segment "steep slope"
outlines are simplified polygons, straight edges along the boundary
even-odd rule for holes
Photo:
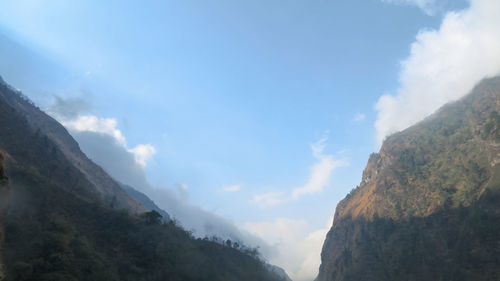
[[[161,215],[163,220],[167,222],[171,219],[169,214],[165,211],[157,206],[152,200],[143,193],[130,186],[125,184],[121,184],[121,185],[128,195],[135,199],[146,207],[149,211],[153,211],[153,210],[157,212]]]
[[[93,186],[93,187],[104,200],[111,201],[119,208],[125,208],[137,213],[148,211],[144,206],[131,197],[100,167],[87,158],[85,154],[80,149],[78,143],[74,140],[63,126],[32,104],[27,98],[23,98],[22,94],[14,89],[4,82],[0,76],[0,100],[10,106],[14,111],[23,116],[32,129],[39,132],[47,137],[56,144],[58,148],[64,155],[86,178]]]
[[[321,256],[322,262],[317,281],[336,280],[500,280],[500,155],[500,78],[491,78],[483,81],[467,96],[459,101],[445,106],[433,115],[415,126],[387,138],[379,153],[371,155],[359,186],[338,204],[333,225],[326,238]]]
[[[7,195],[4,191],[5,187],[8,183],[8,179],[5,173],[4,160],[4,152],[0,150],[0,220],[1,222],[2,216],[1,215],[3,211],[3,206],[7,205],[3,202],[7,199]],[[3,246],[3,240],[4,234],[2,226],[0,224],[0,281],[4,280],[5,276],[5,275],[2,256],[1,254]]]
[[[7,280],[65,281],[70,280],[145,280],[220,280],[254,280],[275,281],[283,279],[266,269],[264,262],[258,258],[256,250],[244,247],[230,241],[216,243],[205,239],[196,239],[173,222],[161,223],[157,212],[148,212],[138,215],[133,208],[124,209],[116,208],[116,200],[108,200],[92,178],[92,174],[77,167],[62,142],[73,143],[73,139],[56,140],[63,132],[48,137],[46,124],[32,125],[38,122],[28,120],[32,115],[19,108],[24,106],[33,111],[25,102],[9,96],[17,93],[4,93],[12,90],[4,84],[0,86],[0,176],[0,279]],[[6,103],[5,96],[12,99]],[[41,114],[38,118],[48,118]]]
[[[270,264],[266,264],[266,267],[269,271],[274,273],[283,279],[283,281],[292,281],[288,275],[286,273],[284,269],[275,265]]]

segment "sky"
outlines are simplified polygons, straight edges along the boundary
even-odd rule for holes
[[[197,236],[218,235],[260,247],[263,257],[270,262],[284,268],[295,281],[312,280],[317,275],[322,244],[333,219],[336,204],[358,184],[370,153],[376,152],[387,135],[402,130],[424,118],[446,103],[464,96],[482,78],[498,75],[500,71],[500,3],[495,0],[373,0],[177,1],[126,1],[0,0],[0,75],[64,125],[76,139],[85,153],[118,180],[144,192]]]

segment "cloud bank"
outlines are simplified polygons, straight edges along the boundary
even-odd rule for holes
[[[456,12],[447,12],[438,30],[423,30],[418,33],[416,40],[411,46],[410,56],[402,62],[402,69],[400,73],[400,86],[395,95],[386,94],[379,99],[375,107],[378,112],[377,119],[375,123],[377,144],[380,145],[385,137],[391,134],[402,130],[416,123],[432,113],[446,103],[459,99],[468,93],[483,78],[494,76],[500,74],[500,1],[480,0],[471,0],[469,8]]]
[[[308,281],[312,280],[316,277],[321,260],[320,257],[322,246],[327,233],[333,222],[333,217],[328,220],[324,228],[309,232],[309,227],[307,221],[287,218],[280,218],[270,222],[266,222],[246,223],[244,227],[249,232],[260,237],[266,241],[270,242],[277,250],[277,254],[270,259],[271,263],[287,269],[287,274],[295,281]]]

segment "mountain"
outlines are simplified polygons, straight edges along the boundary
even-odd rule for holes
[[[326,237],[321,256],[322,261],[317,281],[382,280],[500,280],[500,77],[484,80],[476,86],[470,94],[458,101],[445,106],[433,115],[414,126],[388,137],[384,142],[379,152],[370,156],[359,187],[354,188],[337,206],[333,225]]]
[[[40,110],[19,92],[8,85],[0,77],[0,99],[10,108],[20,115],[27,123],[31,129],[36,131],[41,136],[45,136],[56,145],[58,149],[68,161],[72,163],[75,168],[79,170],[92,185],[94,190],[105,200],[113,203],[120,208],[125,208],[137,213],[148,211],[145,207],[127,194],[104,170],[89,159],[80,149],[78,144],[71,136],[63,126],[54,119]]]
[[[160,208],[155,204],[153,200],[152,200],[143,193],[128,185],[124,184],[120,184],[125,191],[126,191],[128,195],[135,199],[146,207],[148,210],[153,211],[153,210],[157,212],[162,216],[162,220],[166,222],[170,221],[171,219],[169,214],[165,211]]]
[[[266,267],[269,271],[274,273],[283,279],[283,281],[292,281],[288,275],[286,273],[284,269],[275,265],[270,264],[266,264]]]
[[[90,161],[79,149],[78,145],[61,125],[34,106],[30,101],[4,82],[0,80],[0,280],[39,280],[43,281],[74,280],[132,280],[136,281],[171,280],[242,280],[278,281],[284,279],[268,270],[264,261],[259,258],[257,250],[228,240],[224,241],[194,238],[190,233],[177,226],[174,221],[163,222],[158,211],[148,211],[146,207],[128,195],[125,190],[99,167]]]

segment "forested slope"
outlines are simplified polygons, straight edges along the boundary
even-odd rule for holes
[[[213,242],[206,239],[196,239],[173,222],[163,223],[158,212],[137,212],[146,209],[132,198],[95,164],[85,163],[90,169],[81,169],[73,156],[79,154],[79,150],[68,153],[68,143],[75,143],[60,124],[42,124],[43,120],[56,121],[47,117],[17,93],[3,82],[0,86],[0,280],[118,280],[243,280],[281,280],[278,276],[270,272],[259,258],[256,250],[230,241]],[[62,130],[64,140],[58,139],[57,130]],[[41,118],[37,121],[29,120],[34,114]],[[120,198],[113,195],[117,185]],[[93,171],[97,171],[98,180],[93,180]],[[79,147],[72,145],[73,150]]]
[[[359,186],[352,190],[337,206],[333,225],[327,236],[322,253],[322,262],[317,281],[347,280],[500,280],[500,77],[483,80],[466,98],[445,106],[433,115],[416,125],[389,137],[385,140],[379,153],[371,155]]]

